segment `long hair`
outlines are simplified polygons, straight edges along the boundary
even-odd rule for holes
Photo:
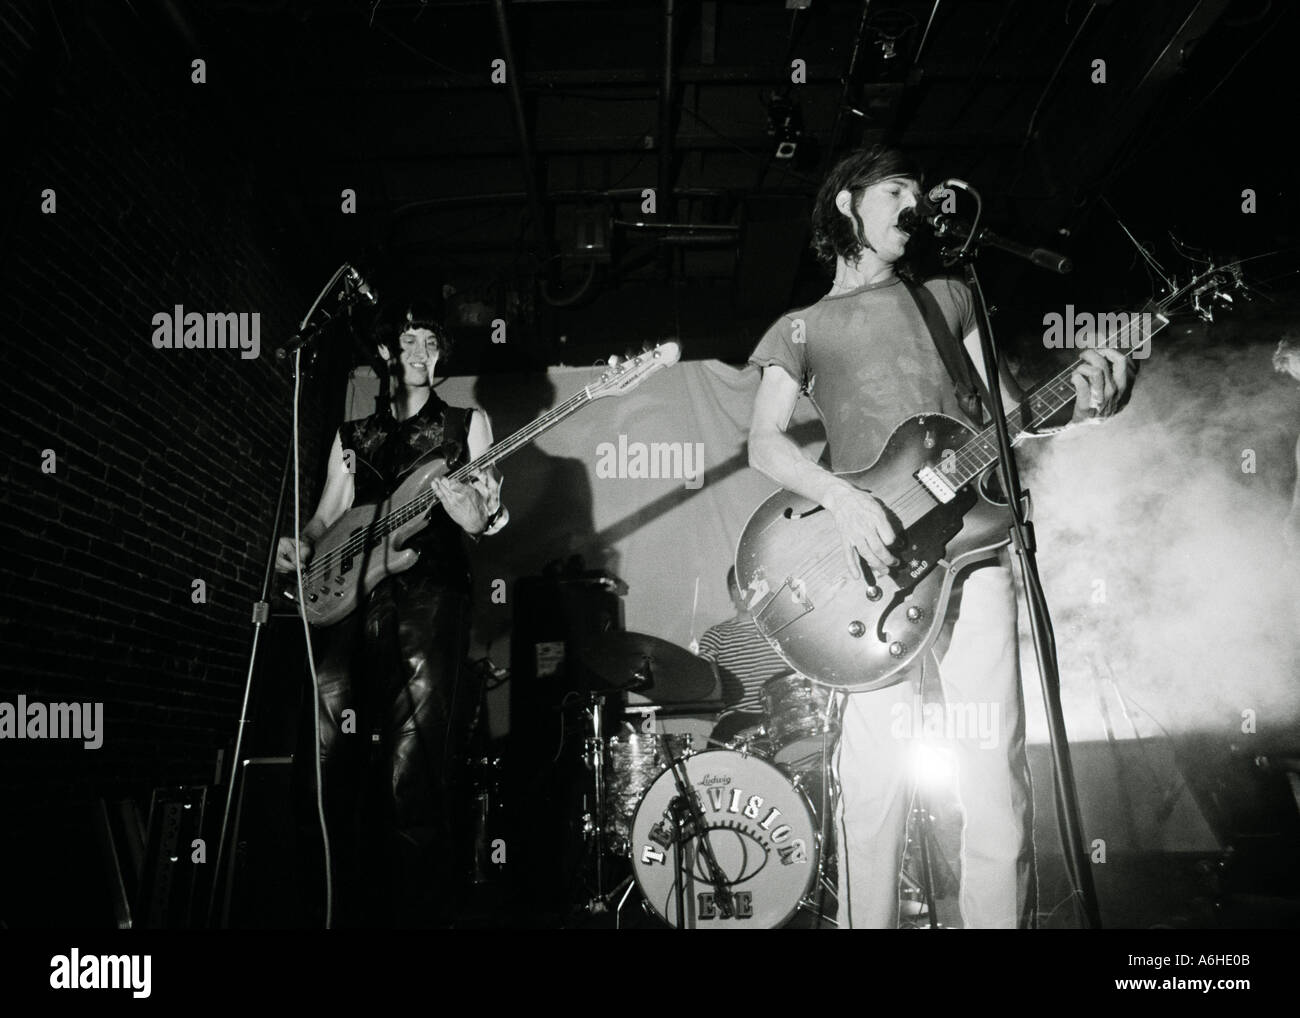
[[[856,207],[866,188],[890,177],[905,176],[919,181],[923,179],[922,169],[914,159],[897,149],[879,145],[853,152],[839,161],[832,169],[818,191],[812,215],[812,228],[810,244],[818,260],[824,267],[833,272],[839,256],[852,264],[861,256],[867,244],[856,217],[845,216],[836,206],[836,197],[842,191],[850,191],[852,207]]]

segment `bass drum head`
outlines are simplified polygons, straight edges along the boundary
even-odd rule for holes
[[[714,886],[697,836],[683,842],[684,898],[688,929],[771,929],[787,923],[813,885],[817,866],[817,842],[812,814],[802,793],[778,768],[758,758],[728,750],[709,750],[685,759],[684,766],[699,801],[712,850],[734,899],[735,915],[724,919],[715,900]],[[676,826],[669,806],[678,793],[672,770],[665,770],[647,789],[632,823],[633,875],[649,907],[668,924],[677,927],[674,852]]]

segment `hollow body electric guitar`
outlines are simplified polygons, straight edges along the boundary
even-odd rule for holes
[[[360,598],[386,577],[409,569],[418,560],[419,552],[405,546],[413,536],[428,526],[431,513],[442,511],[430,481],[447,473],[443,459],[439,456],[420,465],[402,481],[383,503],[351,507],[320,537],[311,560],[302,571],[302,611],[310,624],[329,627],[347,617],[356,607]],[[453,480],[466,481],[476,472],[489,468],[598,398],[625,394],[654,372],[677,362],[681,352],[677,343],[664,343],[635,357],[611,363],[599,379],[510,436],[498,442],[481,455],[449,475]],[[296,582],[285,594],[297,601]]]
[[[1000,491],[996,467],[999,457],[996,432],[992,425],[980,431],[943,414],[927,413],[907,418],[894,429],[874,463],[861,471],[837,475],[880,499],[899,538],[892,550],[899,562],[886,573],[875,573],[861,560],[862,578],[851,577],[837,525],[827,509],[787,490],[779,491],[757,507],[743,530],[736,553],[736,576],[759,630],[793,668],[821,684],[853,691],[875,690],[900,682],[939,634],[956,579],[964,567],[994,555],[1010,542],[1011,511]],[[1076,400],[1071,366],[1035,389],[1007,416],[1013,445],[1055,420]],[[1149,337],[1169,322],[1161,310],[1172,298],[1149,309],[1144,341],[1125,356],[1149,354]]]

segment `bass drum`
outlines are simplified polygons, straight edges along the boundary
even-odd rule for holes
[[[683,852],[685,927],[700,929],[767,929],[782,926],[792,918],[814,883],[817,870],[817,839],[812,813],[804,795],[780,769],[758,758],[730,750],[708,750],[687,758],[683,766],[698,798],[708,840],[734,901],[734,915],[723,918],[700,844],[703,839],[686,824],[689,836],[680,840],[670,804],[678,792],[671,768],[658,776],[644,794],[632,823],[633,873],[647,905],[668,924],[677,927],[674,845]]]

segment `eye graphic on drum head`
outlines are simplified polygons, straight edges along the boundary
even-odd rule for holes
[[[758,758],[727,750],[709,750],[686,759],[684,765],[703,820],[702,828],[689,819],[680,801],[679,789],[670,769],[660,774],[643,796],[632,824],[632,857],[635,878],[650,907],[669,924],[677,925],[675,854],[681,855],[685,925],[691,928],[774,928],[787,922],[811,887],[816,876],[816,844],[811,811],[801,792],[780,770]],[[710,853],[717,866],[717,880],[708,857]]]
[[[710,845],[720,869],[726,877],[726,886],[734,887],[755,878],[768,862],[768,852],[754,836],[742,827],[709,826]],[[697,881],[709,882],[710,874],[701,850],[696,847],[694,873]]]

